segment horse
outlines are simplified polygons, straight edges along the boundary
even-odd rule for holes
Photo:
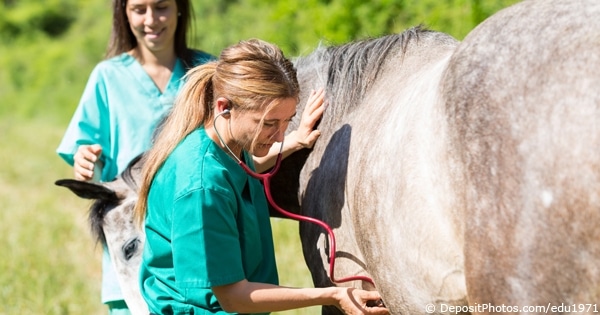
[[[88,219],[92,233],[97,242],[107,247],[124,298],[132,314],[149,314],[148,308],[141,295],[138,282],[142,251],[145,241],[145,232],[135,224],[133,216],[134,207],[138,197],[138,184],[141,180],[141,171],[143,164],[143,155],[139,155],[131,161],[125,170],[112,181],[103,183],[87,182],[71,179],[62,179],[55,181],[56,185],[68,188],[79,197],[94,200],[90,207]]]
[[[405,33],[324,49],[298,61],[298,74],[303,91],[325,85],[329,105],[319,126],[322,135],[311,152],[289,157],[284,161],[301,168],[282,165],[279,180],[273,179],[273,194],[282,206],[329,223],[338,241],[335,277],[364,274],[372,279],[392,314],[521,312],[594,313],[600,300],[600,193],[600,44],[600,4],[596,1],[524,1],[497,13],[478,26],[460,44],[444,34],[413,29]],[[336,284],[328,273],[330,240],[320,226],[302,221],[300,228],[303,252],[316,286],[347,285],[370,288],[369,283]],[[297,199],[291,198],[289,186],[297,177]],[[337,313],[337,309],[329,307],[323,313]]]
[[[379,290],[391,314],[413,313],[418,314],[519,312],[596,313],[600,294],[600,231],[595,224],[600,221],[600,92],[600,55],[600,4],[593,0],[527,0],[500,11],[481,23],[460,42],[444,33],[417,27],[395,34],[322,48],[295,60],[302,93],[297,112],[301,112],[309,90],[326,86],[327,108],[318,127],[322,134],[312,150],[302,150],[284,159],[270,186],[276,203],[283,208],[321,220],[331,227],[337,241],[334,276],[328,273],[332,240],[321,227],[305,222],[299,223],[303,253],[316,287],[343,285]],[[124,194],[122,185],[101,183],[122,201],[128,200],[135,191]],[[339,283],[332,279],[358,274],[373,280]],[[106,235],[113,220],[104,212],[103,227]],[[335,307],[323,307],[323,314],[340,313]],[[124,242],[111,244],[107,236],[108,246],[122,251]],[[288,128],[293,131],[300,121],[295,118]]]

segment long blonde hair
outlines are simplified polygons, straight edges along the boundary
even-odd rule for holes
[[[282,52],[277,46],[258,39],[250,39],[229,47],[223,50],[218,60],[193,68],[185,77],[186,82],[176,100],[172,110],[162,126],[152,147],[145,156],[142,178],[138,201],[135,208],[135,219],[138,224],[142,225],[145,219],[147,207],[147,199],[154,176],[177,145],[190,133],[201,126],[208,126],[212,125],[214,103],[217,98],[224,97],[231,101],[230,105],[234,108],[242,110],[259,110],[272,103],[273,99],[298,98],[299,88],[295,69],[291,61],[284,57]]]

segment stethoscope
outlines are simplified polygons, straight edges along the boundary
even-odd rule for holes
[[[292,213],[278,206],[275,201],[271,193],[271,179],[278,170],[281,164],[283,145],[283,141],[282,141],[275,165],[270,172],[262,174],[254,171],[247,166],[241,159],[236,156],[223,140],[216,127],[216,122],[219,117],[230,113],[230,109],[226,109],[214,117],[213,124],[214,130],[222,145],[228,152],[231,157],[235,159],[245,172],[252,177],[259,180],[263,183],[264,190],[267,200],[271,206],[284,215],[295,220],[309,222],[320,226],[327,231],[330,243],[329,266],[329,278],[334,283],[340,283],[359,280],[360,281],[365,281],[371,284],[375,287],[374,281],[370,278],[365,276],[351,276],[340,279],[335,279],[334,272],[335,265],[336,245],[335,236],[332,229],[323,221],[313,218]]]

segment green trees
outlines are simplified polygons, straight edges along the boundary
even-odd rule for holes
[[[297,1],[283,0],[193,0],[195,19],[192,46],[217,55],[221,49],[242,39],[255,37],[277,43],[288,56],[306,55],[320,44],[339,44],[356,39],[403,31],[407,28],[421,24],[431,29],[448,33],[460,40],[481,21],[498,10],[519,0],[301,0]],[[92,67],[103,57],[110,30],[111,21],[110,2],[106,0],[1,0],[0,5],[0,115],[14,115],[29,117],[44,115],[66,125],[76,105]]]
[[[518,1],[514,0],[371,0],[303,0],[299,1],[279,0],[256,0],[222,1],[216,5],[213,1],[203,0],[194,2],[197,14],[198,39],[200,47],[207,48],[217,47],[221,48],[242,38],[257,37],[277,43],[287,54],[298,55],[312,51],[320,41],[331,44],[340,44],[357,38],[372,37],[402,31],[410,27],[422,24],[432,29],[448,33],[459,39],[464,38],[469,31],[494,12]]]

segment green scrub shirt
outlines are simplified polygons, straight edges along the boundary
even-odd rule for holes
[[[189,134],[174,150],[156,174],[149,192],[147,214],[145,224],[146,239],[140,273],[142,294],[149,306],[151,312],[159,314],[225,314],[210,287],[230,284],[246,279],[251,282],[278,284],[278,278],[268,208],[262,185],[259,181],[247,175],[238,163],[209,138],[203,127]],[[253,167],[251,155],[243,153],[244,162]]]
[[[78,106],[56,152],[70,165],[74,164],[73,157],[80,145],[99,144],[103,147],[101,158],[104,164],[101,181],[111,181],[126,168],[131,160],[149,148],[155,127],[162,118],[171,108],[175,98],[184,83],[182,79],[186,72],[183,62],[177,58],[170,80],[162,93],[136,59],[127,53],[100,62],[92,71]],[[104,250],[103,261],[102,302],[123,300],[119,285],[107,251]],[[194,55],[194,65],[200,65],[215,58],[211,55],[198,51]]]

